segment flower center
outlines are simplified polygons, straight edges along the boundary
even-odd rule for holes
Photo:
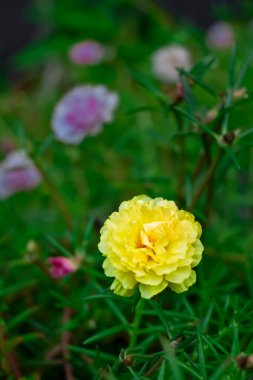
[[[147,248],[151,250],[155,255],[155,252],[154,247],[157,240],[163,238],[166,233],[165,228],[167,228],[169,224],[170,223],[166,221],[162,221],[160,222],[156,222],[148,223],[144,224],[142,229],[140,232],[140,242],[141,248]]]

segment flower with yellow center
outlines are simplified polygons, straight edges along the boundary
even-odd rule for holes
[[[131,296],[138,285],[142,298],[150,298],[162,291],[167,287],[178,293],[185,291],[196,282],[196,274],[193,269],[200,261],[202,257],[203,245],[199,239],[202,231],[201,227],[192,214],[183,210],[179,210],[174,202],[159,198],[152,199],[144,194],[121,204],[118,212],[114,212],[106,221],[101,230],[101,237],[99,248],[105,258],[103,266],[106,275],[115,279],[110,287],[115,293],[122,296]]]

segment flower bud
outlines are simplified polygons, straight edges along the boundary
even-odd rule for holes
[[[220,49],[224,49],[233,46],[234,42],[235,39],[233,30],[230,24],[226,22],[222,21],[218,21],[210,26],[206,34],[206,42],[209,47]]]
[[[233,100],[238,100],[243,99],[248,97],[247,90],[246,88],[238,88],[240,89],[235,89],[233,92]]]
[[[51,257],[47,260],[50,265],[49,272],[52,278],[58,279],[64,277],[70,273],[75,272],[79,267],[79,260],[74,259],[76,258],[71,259],[61,256],[57,256],[55,257]]]
[[[69,55],[72,61],[77,64],[80,65],[92,65],[99,64],[103,59],[105,55],[105,50],[103,46],[99,43],[95,41],[91,40],[86,40],[88,41],[83,41],[75,44],[71,47],[69,51]]]

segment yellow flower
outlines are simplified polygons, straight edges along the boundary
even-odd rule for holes
[[[150,298],[162,291],[167,287],[178,293],[185,291],[196,282],[196,274],[193,269],[200,261],[202,257],[203,246],[199,239],[202,231],[201,227],[192,214],[183,210],[179,210],[174,202],[159,198],[152,199],[145,195],[141,195],[122,203],[119,208],[119,212],[114,212],[106,221],[101,230],[101,239],[99,245],[99,249],[106,258],[103,264],[104,271],[107,276],[116,278],[110,287],[115,293],[122,296],[131,296],[134,292],[138,285],[142,298]]]

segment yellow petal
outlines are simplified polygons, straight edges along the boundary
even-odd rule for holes
[[[152,285],[158,285],[163,281],[163,277],[153,272],[149,272],[141,276],[135,276],[136,280],[137,281],[143,284],[154,286]]]
[[[141,297],[144,298],[149,299],[155,295],[161,292],[167,287],[168,283],[165,281],[164,281],[159,284],[160,285],[152,286],[141,284],[140,283],[139,288],[141,295]]]
[[[196,241],[193,245],[194,249],[194,253],[192,257],[192,268],[198,265],[201,260],[203,251],[204,249],[203,245],[200,240],[196,240]]]
[[[173,283],[179,284],[183,282],[185,280],[190,277],[191,273],[191,267],[189,266],[185,266],[177,268],[174,272],[173,272],[169,274],[165,275],[165,278],[168,282]]]
[[[106,276],[110,277],[114,277],[115,275],[115,270],[110,261],[108,258],[106,258],[103,264],[103,268]]]
[[[126,297],[129,297],[133,295],[135,290],[134,288],[132,289],[127,289],[123,288],[122,284],[116,278],[111,285],[111,290],[113,290],[115,294]]]
[[[127,289],[131,289],[135,287],[136,283],[136,281],[133,274],[130,272],[125,272],[117,271],[115,275],[115,277],[119,280],[123,287],[123,288]]]
[[[196,281],[196,272],[192,270],[191,273],[190,277],[183,282],[179,284],[174,283],[170,283],[167,285],[171,288],[170,289],[177,293],[180,293],[188,290],[190,286],[192,286]]]

